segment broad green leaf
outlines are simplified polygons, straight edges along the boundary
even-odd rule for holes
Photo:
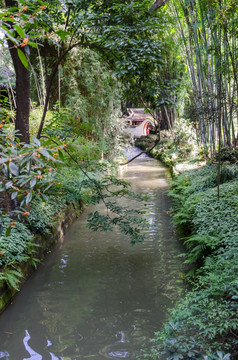
[[[26,204],[28,204],[32,199],[32,192],[29,192],[26,197]]]
[[[9,162],[9,167],[11,174],[15,175],[13,176],[18,176],[19,172],[19,170],[18,166],[13,163],[14,162]]]
[[[1,27],[6,36],[11,40],[14,44],[17,43],[17,39],[13,37],[14,33],[13,35],[6,26],[2,24]]]
[[[38,146],[42,145],[41,144],[40,141],[36,138],[33,139],[33,143],[34,143]]]
[[[42,197],[44,201],[48,201],[48,197],[44,194],[41,194]]]
[[[28,45],[33,47],[36,48],[37,48],[37,44],[31,41],[30,42],[29,40]]]
[[[58,150],[58,153],[61,160],[64,161],[64,155],[62,151],[60,150]]]
[[[11,199],[13,200],[17,197],[18,193],[17,191],[13,192],[11,195]]]
[[[0,158],[0,164],[2,164],[8,161],[10,159],[8,158]]]
[[[10,188],[13,184],[13,183],[14,182],[10,181],[6,183],[5,186],[6,189]]]
[[[23,29],[18,25],[14,25],[14,27],[16,31],[19,35],[20,36],[24,39],[25,38],[25,34]]]
[[[28,62],[26,57],[22,50],[18,49],[17,48],[17,52],[20,59],[22,63],[25,67],[27,70],[28,68]]]
[[[59,31],[56,31],[56,33],[61,39],[63,42],[65,39],[65,37],[70,33],[67,31],[61,30],[57,30]]]
[[[33,188],[35,186],[36,182],[36,178],[32,178],[34,179],[31,179],[30,183],[30,187]]]
[[[8,17],[4,17],[4,21],[7,22],[15,22],[15,19]]]
[[[41,149],[40,152],[41,154],[49,159],[50,157],[50,155],[46,149]]]
[[[4,234],[8,237],[11,233],[11,226],[9,226],[6,231],[6,234]]]

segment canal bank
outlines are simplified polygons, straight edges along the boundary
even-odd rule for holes
[[[174,223],[181,234],[187,252],[184,256],[184,261],[193,268],[186,277],[192,286],[192,290],[187,292],[184,298],[180,298],[177,305],[173,308],[168,322],[164,324],[163,330],[158,331],[153,339],[153,346],[148,350],[143,359],[156,359],[164,356],[168,359],[206,359],[210,360],[231,359],[237,359],[238,353],[237,301],[238,277],[237,247],[238,241],[238,169],[237,164],[238,160],[237,149],[230,151],[221,152],[222,167],[220,175],[219,198],[217,183],[217,164],[211,164],[203,167],[201,162],[191,160],[189,166],[187,160],[179,166],[184,172],[173,177],[172,188],[170,194],[173,200],[173,207],[172,212]],[[168,144],[153,150],[151,155],[156,157],[160,156],[164,159],[170,158],[173,150],[177,145]],[[140,139],[143,150],[148,146],[148,139]],[[174,166],[174,159],[170,159]]]
[[[38,359],[81,359],[93,358],[98,359],[135,359],[142,345],[150,339],[167,318],[169,309],[183,292],[182,262],[177,256],[183,250],[177,238],[168,213],[170,206],[167,194],[169,186],[169,178],[168,170],[154,159],[144,156],[123,169],[122,178],[132,182],[132,190],[147,195],[149,200],[144,215],[149,224],[144,228],[146,240],[142,245],[131,246],[127,239],[119,232],[93,232],[87,229],[87,215],[92,209],[88,207],[67,233],[63,244],[58,245],[40,268],[25,285],[12,304],[2,315],[0,321],[1,343],[0,350],[6,354],[4,359],[22,359],[33,355]],[[127,206],[139,206],[134,203],[124,200]]]

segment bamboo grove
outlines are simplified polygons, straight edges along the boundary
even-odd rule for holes
[[[177,21],[178,32],[180,36],[182,50],[186,63],[191,85],[189,96],[188,106],[190,114],[190,118],[194,123],[200,143],[203,147],[205,153],[213,157],[218,146],[232,147],[237,145],[238,138],[237,131],[238,127],[237,100],[237,91],[238,87],[237,74],[237,35],[238,23],[237,4],[235,0],[172,0],[167,3],[170,10]]]

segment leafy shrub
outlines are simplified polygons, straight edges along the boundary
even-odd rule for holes
[[[5,267],[1,273],[0,271],[0,281],[5,281],[8,285],[10,287],[18,291],[19,291],[19,287],[20,279],[24,277],[20,269],[15,269],[11,267],[12,268]]]
[[[31,205],[31,211],[29,217],[28,216],[29,227],[34,233],[38,233],[45,234],[50,233],[50,229],[52,222],[53,217],[60,211],[62,210],[66,203],[66,202],[65,198],[62,198],[58,196],[54,196],[48,195],[47,201],[33,201]]]
[[[190,171],[183,175],[189,176],[191,182],[191,186],[187,187],[185,190],[185,194],[191,194],[195,192],[204,190],[208,188],[212,188],[216,187],[217,183],[217,165],[213,164],[212,165],[200,168],[200,169]],[[220,183],[227,183],[225,182],[238,179],[238,170],[237,166],[231,165],[223,165],[221,169],[221,176]]]
[[[5,209],[3,203],[0,204],[0,208],[1,212],[8,211],[10,217],[12,217],[17,214],[19,218],[29,215],[29,205],[33,198],[45,198],[45,195],[51,186],[56,183],[55,178],[56,169],[53,166],[58,155],[58,149],[44,147],[38,139],[34,139],[30,144],[24,144],[15,139],[16,131],[10,131],[9,126],[5,126],[0,133],[0,170],[2,182],[0,184],[0,191],[9,196],[8,206]],[[9,212],[9,207],[13,211]]]
[[[97,142],[88,140],[82,137],[79,137],[73,141],[69,141],[68,146],[73,157],[76,158],[79,163],[84,163],[90,165],[91,168],[92,166],[92,161],[96,160],[95,164],[99,160],[100,160],[102,150],[103,150],[101,145]],[[72,159],[69,159],[67,163],[72,163]]]
[[[30,228],[34,233],[38,233],[45,234],[49,233],[51,228],[52,220],[66,205],[70,203],[79,201],[80,198],[82,198],[82,188],[83,176],[82,172],[78,169],[70,169],[70,172],[67,167],[61,167],[57,175],[57,179],[60,184],[59,188],[53,186],[50,190],[45,200],[41,201],[38,199],[33,200],[31,204],[31,209],[30,214],[28,218]]]
[[[236,148],[231,150],[230,148],[226,147],[225,147],[221,149],[221,151],[220,158],[222,162],[237,163],[238,163],[238,148]],[[215,158],[218,162],[219,158],[219,154],[217,152],[215,155]]]
[[[85,137],[90,137],[93,130],[93,128],[91,124],[80,121],[73,116],[72,112],[69,108],[65,107],[61,107],[60,111],[55,108],[54,111],[51,111],[51,118],[44,127],[44,133],[51,137],[55,137],[64,141],[67,139],[75,139],[80,136]]]

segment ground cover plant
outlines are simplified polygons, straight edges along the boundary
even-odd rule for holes
[[[172,183],[172,189],[170,193],[173,198],[173,218],[182,236],[187,251],[184,255],[186,263],[193,267],[188,273],[188,280],[192,285],[192,290],[187,293],[186,297],[180,300],[176,307],[172,310],[170,320],[161,332],[156,333],[153,341],[152,350],[149,355],[143,355],[147,359],[157,359],[164,355],[169,359],[225,359],[236,358],[238,351],[237,304],[238,294],[238,263],[237,259],[238,239],[238,170],[236,165],[228,164],[223,164],[221,174],[222,184],[220,188],[220,198],[218,199],[216,186],[217,178],[217,165],[206,166],[195,170],[189,171],[177,176]]]

